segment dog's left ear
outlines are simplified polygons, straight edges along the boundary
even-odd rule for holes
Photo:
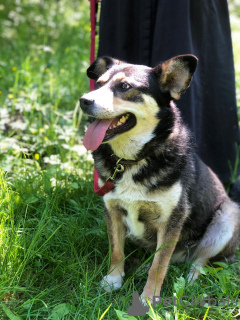
[[[169,92],[172,98],[177,100],[180,98],[181,94],[185,92],[185,91],[189,86],[191,82],[193,74],[195,71],[197,66],[198,60],[194,55],[186,54],[188,55],[180,55],[173,58],[164,62],[153,69],[154,73],[157,75],[160,87],[163,92]]]
[[[87,70],[87,76],[91,79],[92,79],[96,80],[110,68],[113,66],[113,65],[122,63],[122,62],[116,59],[109,57],[99,57],[101,58],[97,58],[90,66]]]

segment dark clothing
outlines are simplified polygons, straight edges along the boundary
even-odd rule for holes
[[[228,9],[226,0],[171,0],[140,0],[136,1],[130,0],[102,0],[100,23],[100,39],[98,56],[108,55],[130,63],[147,65],[152,67],[176,55],[190,53],[196,55],[199,59],[198,67],[190,87],[177,103],[184,119],[193,132],[196,140],[199,154],[203,161],[215,171],[223,182],[229,182],[231,178],[229,162],[234,169],[237,154],[236,149],[239,142],[239,132],[235,93],[235,80],[230,26]]]

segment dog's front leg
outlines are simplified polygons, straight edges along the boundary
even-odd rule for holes
[[[105,276],[101,282],[101,286],[107,291],[110,292],[117,289],[121,288],[124,275],[124,261],[125,257],[124,252],[125,232],[125,227],[122,220],[122,213],[116,208],[110,208],[106,210],[105,217],[107,225],[109,237],[111,248],[111,262],[110,267],[109,274]]]
[[[151,303],[153,300],[153,296],[159,296],[162,284],[166,274],[169,263],[178,240],[180,235],[180,228],[172,229],[164,235],[164,231],[165,227],[160,229],[157,234],[157,247],[153,262],[148,274],[148,278],[141,297],[143,303],[146,304],[146,299],[147,297]]]

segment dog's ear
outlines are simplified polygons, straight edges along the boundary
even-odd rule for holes
[[[93,62],[87,70],[87,76],[92,79],[96,80],[109,69],[114,65],[116,64],[120,64],[121,62],[121,61],[114,59],[110,57],[100,57]]]
[[[169,92],[172,98],[176,100],[180,98],[181,94],[185,92],[185,91],[189,86],[191,82],[193,74],[195,71],[197,66],[198,60],[194,55],[186,54],[188,55],[180,55],[166,61],[153,69],[154,73],[157,75],[160,87],[163,92]]]

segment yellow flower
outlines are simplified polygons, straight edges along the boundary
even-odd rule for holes
[[[43,130],[45,129],[41,128],[39,129],[40,133],[43,133],[45,131]]]
[[[52,104],[51,109],[55,109],[55,106],[53,105]]]
[[[47,135],[46,137],[45,135],[44,140],[46,140],[47,142],[48,138]]]
[[[90,32],[91,31],[91,27],[89,25],[85,25],[84,28],[85,31]]]
[[[14,97],[15,96],[11,93],[9,93],[8,96],[9,99],[13,99]]]
[[[52,81],[55,82],[58,80],[56,78],[52,78]]]
[[[17,69],[17,67],[15,65],[13,68],[12,66],[12,71],[14,71],[14,73]]]
[[[2,92],[0,89],[0,94],[1,96]]]
[[[37,152],[35,155],[34,153],[34,158],[37,160],[39,160],[40,156]]]

